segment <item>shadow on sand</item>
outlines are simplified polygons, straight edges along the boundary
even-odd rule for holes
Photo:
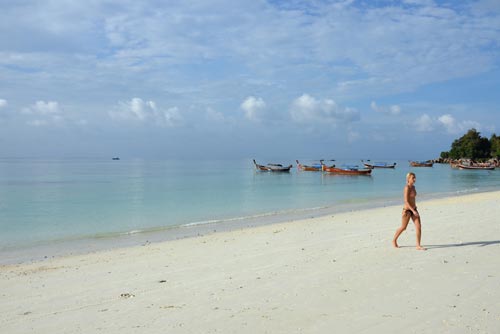
[[[423,246],[429,249],[434,249],[441,248],[456,247],[471,246],[475,246],[482,247],[491,245],[500,244],[500,240],[496,240],[494,241],[486,241],[468,242],[451,244],[435,245],[427,245]]]

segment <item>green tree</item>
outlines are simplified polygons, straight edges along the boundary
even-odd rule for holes
[[[486,159],[490,158],[491,154],[491,143],[487,138],[481,137],[480,133],[475,129],[470,129],[467,133],[460,138],[455,140],[452,144],[451,149],[449,153],[449,157],[453,159],[468,158],[474,160],[482,159]]]
[[[491,137],[490,141],[491,147],[491,157],[499,159],[500,157],[500,136],[496,136],[496,134],[493,134]]]
[[[450,153],[446,151],[442,151],[444,152],[441,152],[440,157],[442,159],[448,159],[450,157]]]

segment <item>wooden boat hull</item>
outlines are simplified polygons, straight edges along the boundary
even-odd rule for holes
[[[458,164],[458,168],[462,170],[494,170],[495,168],[495,166],[468,166],[460,164]]]
[[[312,166],[302,165],[297,165],[297,169],[301,171],[321,171],[321,167]]]
[[[396,165],[397,164],[385,166],[379,165],[375,165],[364,163],[364,165],[366,168],[373,169],[377,168],[388,169],[394,169]]]
[[[332,167],[323,166],[323,171],[327,172],[328,173],[342,175],[371,175],[372,170],[370,169],[347,169]]]
[[[257,164],[255,160],[253,160],[256,170],[260,171],[273,172],[289,172],[292,167],[292,165],[287,166],[283,166],[279,164],[273,164],[263,165]]]
[[[433,162],[424,162],[410,161],[410,166],[413,167],[433,167]]]
[[[317,165],[312,165],[314,166],[309,165],[305,165],[301,164],[300,163],[297,159],[296,161],[297,165],[297,169],[301,171],[322,171],[322,166],[321,164]],[[331,165],[333,166],[328,166],[331,167],[335,167],[335,165]]]
[[[396,163],[391,164],[379,163],[370,163],[362,161],[366,169],[367,168],[372,169],[377,168],[390,169],[394,169],[396,165]]]

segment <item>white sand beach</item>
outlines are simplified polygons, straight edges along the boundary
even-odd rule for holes
[[[37,263],[0,266],[0,333],[10,333],[330,333],[497,333],[500,327],[500,217],[500,191],[418,202],[423,228],[422,244],[429,250],[415,251],[415,234],[412,223],[399,239],[400,249],[391,247],[392,236],[400,223],[402,206],[384,207],[298,221],[257,227],[141,246],[49,259]]]

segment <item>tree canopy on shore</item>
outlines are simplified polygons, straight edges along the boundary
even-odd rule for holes
[[[467,131],[468,132],[458,139],[457,139],[452,143],[450,151],[441,152],[441,158],[446,159],[460,159],[465,158],[475,160],[485,160],[493,158],[500,159],[500,137],[495,134],[492,135],[490,139],[481,136],[480,132],[473,128]]]

